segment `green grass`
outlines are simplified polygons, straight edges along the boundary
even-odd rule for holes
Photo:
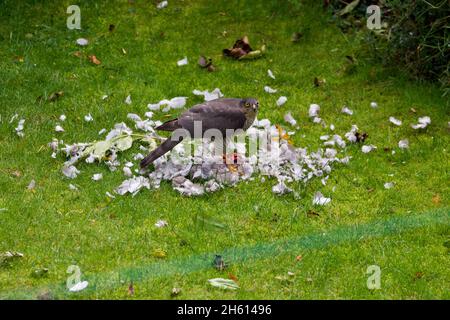
[[[66,28],[66,9],[70,1],[50,3],[38,1],[20,2],[2,1],[0,15],[0,208],[8,208],[0,213],[0,252],[12,250],[23,252],[25,256],[0,269],[0,297],[37,298],[40,293],[49,291],[54,298],[115,298],[120,299],[169,298],[172,287],[182,287],[181,299],[374,299],[449,299],[449,179],[448,136],[449,104],[434,85],[409,82],[399,71],[386,70],[360,57],[359,34],[342,34],[319,5],[302,3],[293,7],[273,1],[170,1],[166,9],[157,11],[152,1],[94,3],[81,0],[82,31],[71,31]],[[105,194],[119,185],[124,178],[120,172],[111,173],[105,165],[81,165],[82,174],[73,181],[65,179],[60,171],[64,158],[52,159],[47,144],[55,136],[69,143],[95,140],[99,130],[125,120],[128,112],[143,114],[148,103],[177,96],[189,96],[189,106],[202,100],[191,93],[193,89],[211,90],[218,86],[228,97],[255,96],[261,103],[260,115],[284,126],[283,115],[290,110],[302,128],[293,138],[295,144],[313,150],[320,146],[319,136],[327,132],[322,127],[311,123],[307,116],[309,103],[321,104],[321,117],[342,135],[354,124],[369,135],[368,142],[379,147],[374,153],[362,154],[359,146],[349,145],[346,152],[353,157],[349,165],[336,167],[325,187],[315,180],[305,186],[295,185],[302,198],[272,195],[271,188],[275,181],[241,183],[237,187],[199,198],[185,198],[164,183],[159,190],[143,191],[133,198],[127,196],[108,201]],[[239,62],[223,58],[220,51],[244,35],[248,35],[253,45],[267,44],[265,57],[253,61]],[[62,291],[67,278],[66,269],[71,264],[78,265],[91,286],[76,295]],[[236,291],[225,291],[208,286],[207,278],[228,277],[230,273],[237,277],[241,288]],[[276,243],[279,249],[241,259],[231,253],[233,248],[257,248]],[[376,264],[381,268],[381,290],[367,289],[366,267]],[[439,223],[429,222],[416,227],[400,228],[407,219],[430,215],[439,211]],[[211,56],[219,69],[210,74],[195,64],[199,54]],[[24,139],[18,138],[9,119],[16,113],[26,119]],[[388,225],[392,219],[399,219],[399,228],[371,236],[369,227],[379,223]],[[311,205],[312,196],[317,189],[333,198],[328,206],[316,208]],[[274,87],[289,100],[283,107],[275,107],[277,96],[263,92],[264,84]],[[425,114],[431,117],[432,124],[422,133],[408,126]],[[200,214],[226,225],[223,229],[196,225],[195,218]],[[230,267],[221,273],[210,266],[215,254],[223,254]],[[350,74],[344,72],[347,54],[359,57],[356,70]],[[283,246],[283,242],[311,236],[316,240],[310,245]],[[72,54],[79,50],[103,61],[98,67]],[[61,89],[65,95],[53,103],[37,100]],[[59,114],[67,114],[62,135],[53,132]],[[368,231],[368,236],[344,237],[356,225]],[[317,235],[336,235],[336,229],[343,239],[321,244]],[[299,44],[290,43],[291,33],[307,29]],[[46,278],[31,277],[33,270],[44,267],[50,269]],[[399,139],[410,140],[410,149],[403,152],[396,147]],[[89,38],[90,45],[81,49],[74,42],[79,37]],[[153,223],[162,218],[169,222],[170,228],[156,229]],[[391,115],[403,120],[403,126],[395,127],[387,121]],[[314,88],[313,77],[326,78],[326,85]],[[354,111],[353,117],[339,113],[345,103]],[[91,174],[100,172],[105,176],[101,182],[91,182]],[[186,55],[190,62],[187,66],[177,67],[175,62]],[[156,249],[164,249],[168,256],[163,259],[153,256]],[[35,193],[26,188],[31,179],[37,180]],[[82,117],[90,112],[96,121],[87,124]],[[382,184],[394,180],[395,188],[386,191]],[[134,283],[135,295],[127,295],[130,281]],[[276,81],[266,77],[269,68],[275,72]],[[81,191],[69,191],[68,183],[75,183]],[[187,264],[170,272],[177,260]],[[129,93],[134,103],[126,105],[123,101]],[[370,101],[377,101],[379,109],[370,109]],[[296,275],[281,281],[289,270]],[[121,161],[131,158],[129,152],[121,155]],[[393,148],[398,151],[393,155],[382,148]],[[114,32],[107,31],[109,24],[115,24]],[[307,215],[313,209],[319,216]],[[103,102],[103,94],[111,96]]]

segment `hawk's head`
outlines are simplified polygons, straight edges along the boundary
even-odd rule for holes
[[[250,111],[251,110],[256,113],[258,111],[259,105],[258,101],[254,98],[246,98],[242,100],[242,106],[246,109]]]

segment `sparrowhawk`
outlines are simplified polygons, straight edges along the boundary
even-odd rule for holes
[[[228,129],[235,130],[241,129],[245,131],[251,126],[255,119],[259,108],[259,104],[257,100],[253,98],[240,99],[234,98],[220,98],[195,105],[175,119],[170,120],[157,127],[156,130],[167,131],[174,131],[177,129],[184,129],[188,131],[191,137],[194,137],[194,122],[201,122],[202,136],[208,129],[215,129],[219,130],[225,142]],[[171,150],[184,139],[182,137],[172,137],[167,139],[159,146],[143,159],[140,164],[143,169],[163,155]]]

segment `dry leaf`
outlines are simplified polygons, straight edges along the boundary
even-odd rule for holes
[[[303,36],[304,35],[300,32],[294,32],[291,37],[291,41],[294,43],[296,43],[300,41],[300,40]]]
[[[101,61],[97,59],[98,58],[94,55],[90,55],[89,58],[89,59],[92,63],[96,65],[100,65],[101,63]]]
[[[262,54],[265,50],[265,46],[263,45],[260,50],[253,50],[251,47],[247,36],[244,36],[243,38],[236,40],[232,48],[226,49],[222,51],[225,56],[229,56],[236,59],[244,59],[242,58],[249,59],[256,58],[262,55]]]
[[[55,92],[50,95],[47,100],[50,102],[54,102],[55,101],[64,95],[64,92],[62,91],[57,91],[59,92]]]
[[[440,204],[441,200],[441,198],[439,194],[435,194],[432,198],[432,202],[436,205]]]
[[[129,285],[128,290],[128,295],[133,296],[135,292],[134,285],[133,287],[133,283],[132,281]]]

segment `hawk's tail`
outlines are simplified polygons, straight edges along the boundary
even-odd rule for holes
[[[140,164],[141,168],[145,168],[146,167],[152,163],[157,159],[163,155],[171,150],[184,139],[181,136],[178,141],[171,138],[166,139],[163,143],[154,150],[142,160]]]

